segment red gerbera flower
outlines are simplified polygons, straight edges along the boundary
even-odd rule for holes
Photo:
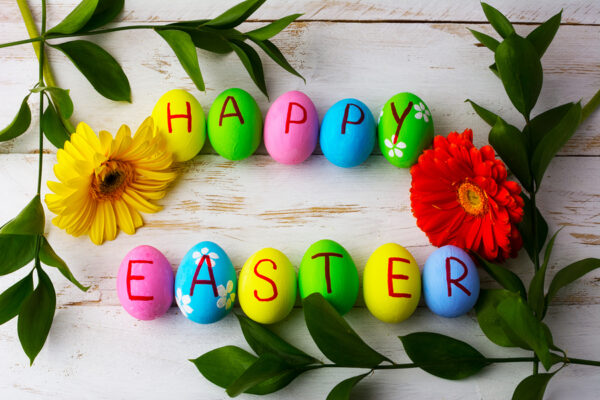
[[[468,129],[461,134],[454,132],[450,133],[447,138],[438,135],[434,139],[433,148],[424,152],[410,171],[412,176],[411,195],[412,211],[417,220],[417,224],[426,234],[433,246],[454,245],[463,249],[474,251],[489,261],[502,261],[509,257],[516,257],[518,251],[522,246],[522,239],[515,225],[523,219],[523,199],[519,196],[521,189],[518,183],[506,180],[508,173],[503,162],[496,159],[493,148],[487,145],[478,150],[473,144],[473,133]]]

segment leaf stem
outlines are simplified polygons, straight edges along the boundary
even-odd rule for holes
[[[39,117],[40,121],[39,126],[39,156],[38,169],[37,192],[38,197],[41,191],[41,186],[43,162],[43,131],[41,121],[44,110],[44,96],[42,91],[39,92]],[[45,56],[44,52],[45,48],[45,44],[43,40],[41,43],[38,43],[39,50],[38,55],[38,62],[39,66],[38,77],[39,81],[37,86],[44,86],[44,64]],[[41,28],[42,36],[45,32],[46,28],[46,0],[42,0],[42,15]]]
[[[4,48],[24,44],[42,41],[42,37],[33,37],[33,38],[10,42],[0,44],[0,48]]]
[[[168,26],[166,25],[128,25],[126,26],[115,27],[113,28],[101,29],[85,32],[78,32],[75,34],[57,34],[51,33],[45,36],[46,40],[53,39],[68,38],[76,36],[89,36],[114,32],[127,30],[150,29],[155,29]]]
[[[588,360],[584,359],[572,358],[566,358],[566,362],[572,364],[584,365],[600,367],[600,361]]]
[[[585,106],[583,107],[581,117],[581,123],[587,119],[591,114],[593,112],[600,106],[600,90],[598,90],[595,94]]]
[[[28,5],[27,0],[16,0],[18,6],[29,35],[32,44],[39,62],[40,59],[41,45],[45,42],[44,35],[45,37],[45,22],[43,22],[44,28],[41,36],[39,33]],[[57,86],[51,71],[47,56],[42,60],[44,80],[48,86],[56,87]],[[66,129],[70,132],[74,132],[75,128],[69,119],[63,118],[60,112],[58,114]],[[58,108],[57,102],[52,94],[51,95],[56,108]],[[45,19],[45,9],[43,13],[44,17]]]

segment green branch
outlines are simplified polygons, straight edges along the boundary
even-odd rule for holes
[[[598,90],[592,98],[582,109],[581,119],[581,123],[583,123],[591,114],[593,112],[600,106],[600,90]]]

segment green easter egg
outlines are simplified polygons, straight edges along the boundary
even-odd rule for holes
[[[232,88],[224,91],[216,98],[210,109],[208,117],[208,135],[211,144],[218,154],[229,160],[240,160],[252,155],[259,145],[261,140],[263,123],[261,111],[253,97],[244,90],[237,88]]]
[[[354,262],[345,248],[333,240],[320,240],[309,247],[303,257],[299,270],[299,290],[302,299],[315,292],[321,293],[328,302],[342,315],[349,311],[355,303],[359,290],[359,276]]]
[[[388,100],[381,112],[378,128],[379,145],[382,153],[390,163],[398,167],[407,168],[413,165],[417,160],[420,154],[432,143],[434,132],[433,118],[427,105],[417,96],[411,93],[406,92],[397,94]]]

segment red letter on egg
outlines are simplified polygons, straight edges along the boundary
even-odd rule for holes
[[[393,284],[393,280],[396,279],[407,280],[410,278],[406,275],[400,274],[393,274],[393,268],[394,262],[401,262],[410,264],[409,260],[397,257],[390,257],[388,260],[388,293],[390,297],[405,298],[410,298],[413,296],[408,293],[404,293],[394,292]]]
[[[399,117],[394,102],[392,102],[390,106],[394,118],[398,125],[392,141],[395,145],[397,142],[402,125],[405,119],[408,115],[413,106],[413,102],[411,101],[410,100],[407,106],[403,112],[401,117]]]
[[[131,294],[131,280],[143,280],[146,278],[142,275],[132,275],[132,263],[147,264],[153,264],[153,262],[148,260],[129,260],[127,273],[126,282],[127,293],[130,300],[135,301],[149,301],[155,298],[152,296],[139,296]]]
[[[244,124],[244,120],[239,108],[238,104],[233,96],[227,96],[223,105],[222,108],[219,119],[219,126],[222,126],[222,122],[224,118],[229,117],[238,117],[239,120],[242,125]],[[235,111],[236,112],[232,113],[225,114],[226,108],[229,101],[231,101]]]
[[[266,298],[262,298],[258,296],[257,290],[254,290],[254,295],[257,300],[262,301],[271,301],[275,299],[278,295],[277,287],[274,281],[258,272],[258,267],[261,263],[266,262],[270,262],[274,270],[278,269],[277,268],[277,264],[272,260],[268,259],[261,259],[255,264],[254,271],[255,275],[260,278],[270,283],[273,289],[273,293],[270,297]]]
[[[214,296],[217,297],[218,293],[216,283],[212,269],[212,265],[210,257],[204,254],[198,263],[193,279],[190,290],[190,296],[193,296],[194,290],[196,284],[210,284],[212,287]],[[210,279],[206,280],[198,280],[198,276],[202,266],[206,260],[206,262]]]
[[[186,102],[186,114],[171,114],[171,104],[169,101],[167,104],[167,116],[168,132],[172,134],[172,125],[171,120],[177,118],[187,118],[187,128],[189,134],[192,128],[192,123],[191,106],[189,102]]]
[[[460,289],[469,296],[471,295],[471,292],[465,287],[461,284],[459,282],[466,278],[468,274],[468,269],[463,261],[455,257],[447,257],[446,260],[446,275],[448,294],[449,298],[452,294],[452,284],[456,285]],[[463,268],[463,273],[459,278],[455,279],[451,279],[451,260],[457,261]]]
[[[289,134],[289,128],[291,123],[297,124],[301,124],[307,121],[307,112],[305,108],[300,104],[295,102],[290,102],[288,106],[286,121],[285,130],[285,134]],[[298,120],[291,120],[293,106],[295,106],[299,107],[302,112],[302,118]]]
[[[358,125],[362,123],[364,119],[364,113],[362,109],[357,105],[356,104],[348,103],[345,108],[344,115],[342,123],[342,127],[341,134],[345,134],[346,129],[346,125],[349,124]],[[349,112],[350,106],[354,106],[358,109],[360,113],[360,118],[356,121],[350,121],[348,120],[349,116]]]
[[[330,274],[330,257],[336,257],[343,258],[343,255],[338,253],[328,252],[330,253],[319,253],[312,256],[311,259],[314,259],[320,257],[325,257],[325,275],[327,287],[327,293],[331,293],[332,291],[331,287]]]

